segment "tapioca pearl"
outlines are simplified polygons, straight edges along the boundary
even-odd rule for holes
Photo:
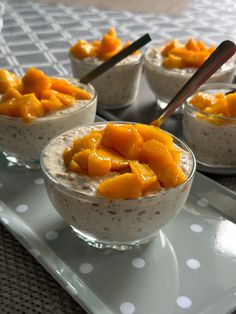
[[[58,233],[55,231],[49,231],[45,233],[45,238],[48,240],[54,240],[58,237]]]
[[[1,217],[1,220],[3,224],[8,225],[9,224],[9,220],[7,218],[3,217]]]
[[[144,267],[146,263],[145,263],[144,259],[140,258],[134,258],[131,263],[134,268],[138,268],[139,269]]]
[[[198,205],[202,207],[207,207],[209,203],[210,202],[206,199],[205,198],[198,200]]]
[[[184,309],[190,308],[192,306],[192,302],[190,298],[186,296],[179,296],[176,301],[177,305],[180,307]]]
[[[34,181],[35,184],[38,185],[44,184],[44,179],[42,178],[36,178]]]
[[[28,205],[24,204],[20,204],[22,205],[18,205],[16,208],[16,211],[20,213],[24,213],[25,212],[29,209]]]
[[[32,248],[34,249],[30,249],[30,253],[35,257],[39,257],[40,256],[40,252],[36,249]]]
[[[79,271],[84,274],[88,274],[92,272],[93,270],[93,265],[89,263],[84,263],[79,266]]]
[[[123,314],[131,314],[135,313],[135,308],[134,304],[133,304],[129,302],[125,302],[121,304],[120,307],[120,312]]]
[[[197,224],[192,224],[190,227],[190,228],[193,232],[200,233],[203,231],[203,227],[201,225]]]
[[[194,269],[199,269],[201,265],[200,263],[201,262],[196,259],[192,258],[190,260],[189,258],[186,262],[186,264],[189,268]]]

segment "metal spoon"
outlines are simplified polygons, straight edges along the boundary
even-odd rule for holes
[[[102,74],[108,70],[116,64],[125,58],[145,45],[152,40],[149,34],[147,33],[119,52],[112,57],[107,60],[87,74],[80,80],[82,83],[87,84],[89,83]]]
[[[221,43],[210,56],[202,65],[193,75],[188,81],[172,99],[168,104],[165,109],[162,110],[160,114],[156,119],[150,123],[155,126],[159,126],[163,124],[176,109],[203,84],[206,80],[220,68],[226,61],[232,57],[236,50],[235,44],[231,40],[226,40]]]

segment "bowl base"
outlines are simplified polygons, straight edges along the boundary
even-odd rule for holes
[[[128,250],[135,247],[146,244],[156,237],[160,237],[160,233],[161,231],[159,230],[153,233],[147,237],[142,239],[131,241],[121,242],[117,241],[101,240],[94,237],[86,233],[80,231],[71,225],[72,226],[70,226],[77,236],[88,244],[96,248],[101,249],[108,249],[106,248],[114,249],[119,251],[123,251]]]

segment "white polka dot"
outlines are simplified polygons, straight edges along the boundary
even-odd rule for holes
[[[9,220],[7,218],[3,217],[1,217],[1,222],[2,220],[3,224],[7,224],[5,225],[9,224]]]
[[[42,178],[36,178],[34,181],[34,182],[36,185],[40,185],[44,183],[44,179]]]
[[[134,258],[132,261],[132,266],[136,268],[143,268],[145,265],[145,261],[141,258]]]
[[[195,259],[191,258],[192,259],[188,259],[186,262],[186,264],[189,268],[193,269],[197,269],[200,268],[201,265],[199,261]]]
[[[36,249],[31,249],[30,252],[34,257],[36,257],[40,256],[40,252]]]
[[[203,227],[201,225],[197,224],[194,224],[190,226],[191,230],[194,232],[199,233],[203,231]]]
[[[54,231],[48,231],[47,233],[46,231],[45,238],[48,240],[54,240],[58,237],[58,233]]]
[[[74,287],[68,284],[68,285],[65,286],[65,289],[71,294],[76,295],[78,292]]]
[[[182,296],[178,297],[176,301],[178,306],[185,309],[190,308],[192,306],[192,302],[191,299],[185,296]]]
[[[93,270],[93,266],[89,263],[84,263],[80,265],[79,269],[81,273],[86,274],[91,273]]]
[[[0,183],[0,188],[4,187],[3,186],[3,183],[1,181]]]
[[[128,302],[125,302],[120,305],[120,310],[122,314],[133,314],[135,311],[135,307],[132,303]]]
[[[16,210],[17,212],[22,213],[26,212],[29,208],[26,204],[22,204],[18,206],[17,205]]]
[[[204,199],[200,199],[198,202],[198,205],[202,207],[207,207],[209,203],[207,199],[203,198]]]

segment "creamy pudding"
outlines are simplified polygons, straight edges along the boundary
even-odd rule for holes
[[[137,97],[141,77],[142,61],[142,56],[140,52],[137,52],[129,56],[94,80],[92,83],[98,94],[98,109],[115,109],[125,107],[133,104]],[[117,37],[114,29],[110,29],[107,34],[104,35],[102,40],[90,43],[84,41],[80,41],[71,48],[69,53],[72,68],[73,76],[80,79],[106,60],[124,48],[127,44],[122,44],[120,40]],[[94,47],[95,44],[96,50]]]
[[[32,93],[18,96],[17,92],[10,89],[3,94],[0,104],[0,150],[6,155],[7,159],[18,164],[23,165],[29,168],[40,168],[39,160],[42,148],[47,144],[49,140],[61,133],[71,128],[79,125],[93,122],[95,117],[97,97],[94,88],[90,85],[84,85],[73,79],[68,79],[67,82],[74,83],[70,86],[78,86],[91,95],[91,99],[77,99],[72,103],[64,106],[52,96],[53,102],[49,101],[49,98],[40,100]],[[67,101],[71,101],[71,96],[58,92],[60,98],[65,96]],[[39,103],[43,103],[45,107],[40,108],[37,112],[35,108],[41,104]],[[14,97],[7,99],[4,98],[12,92]],[[59,104],[60,108],[54,109]],[[33,116],[39,113],[41,116]],[[15,103],[18,98],[19,104]],[[45,108],[47,108],[47,112],[45,113]],[[44,114],[41,115],[41,109]],[[47,93],[50,91],[47,88]],[[23,108],[21,111],[19,108]]]
[[[185,140],[192,149],[198,162],[208,167],[229,168],[236,168],[236,147],[235,143],[236,135],[236,93],[225,95],[228,91],[235,89],[236,85],[230,84],[209,84],[202,87],[197,94],[189,99],[184,106],[183,129]],[[230,106],[228,105],[228,101],[230,102]]]
[[[55,208],[80,236],[90,244],[99,248],[108,247],[119,249],[126,249],[130,246],[148,242],[159,232],[160,228],[170,221],[179,211],[183,207],[189,193],[195,169],[195,160],[190,150],[178,139],[174,138],[173,151],[177,152],[177,156],[179,169],[175,179],[179,176],[179,181],[173,180],[166,175],[167,181],[175,182],[173,187],[163,187],[164,183],[155,182],[149,190],[145,188],[143,193],[136,188],[136,181],[130,181],[133,175],[127,167],[122,170],[110,171],[103,175],[88,175],[84,172],[80,173],[69,171],[63,160],[63,155],[75,140],[89,134],[92,131],[99,131],[104,130],[106,124],[96,124],[91,126],[76,128],[65,133],[52,140],[43,151],[41,157],[41,164],[45,178],[45,182],[48,194]],[[115,178],[123,178],[128,176],[120,183],[109,181]],[[84,158],[77,161],[82,168],[84,162]],[[96,166],[95,171],[101,171]],[[86,153],[86,149],[81,152]],[[164,176],[160,174],[160,178]]]
[[[195,55],[193,50],[189,49],[187,50],[191,55],[185,54],[184,57],[191,59],[191,63],[184,63],[179,57],[173,57],[173,63],[166,61],[166,66],[164,62],[166,59],[162,52],[164,48],[162,47],[153,47],[148,49],[144,56],[144,72],[151,89],[159,101],[166,103],[173,98],[194,73],[199,66],[203,63],[210,54],[206,52],[201,52],[199,47],[199,53],[203,53],[203,56]],[[208,79],[207,83],[216,83],[220,82],[227,83],[231,83],[233,79],[235,71],[235,59],[233,57],[227,62],[214,74]],[[178,50],[173,52],[179,54]],[[208,52],[214,51],[212,49]],[[187,52],[184,50],[183,54]],[[182,44],[178,43],[177,46]]]

